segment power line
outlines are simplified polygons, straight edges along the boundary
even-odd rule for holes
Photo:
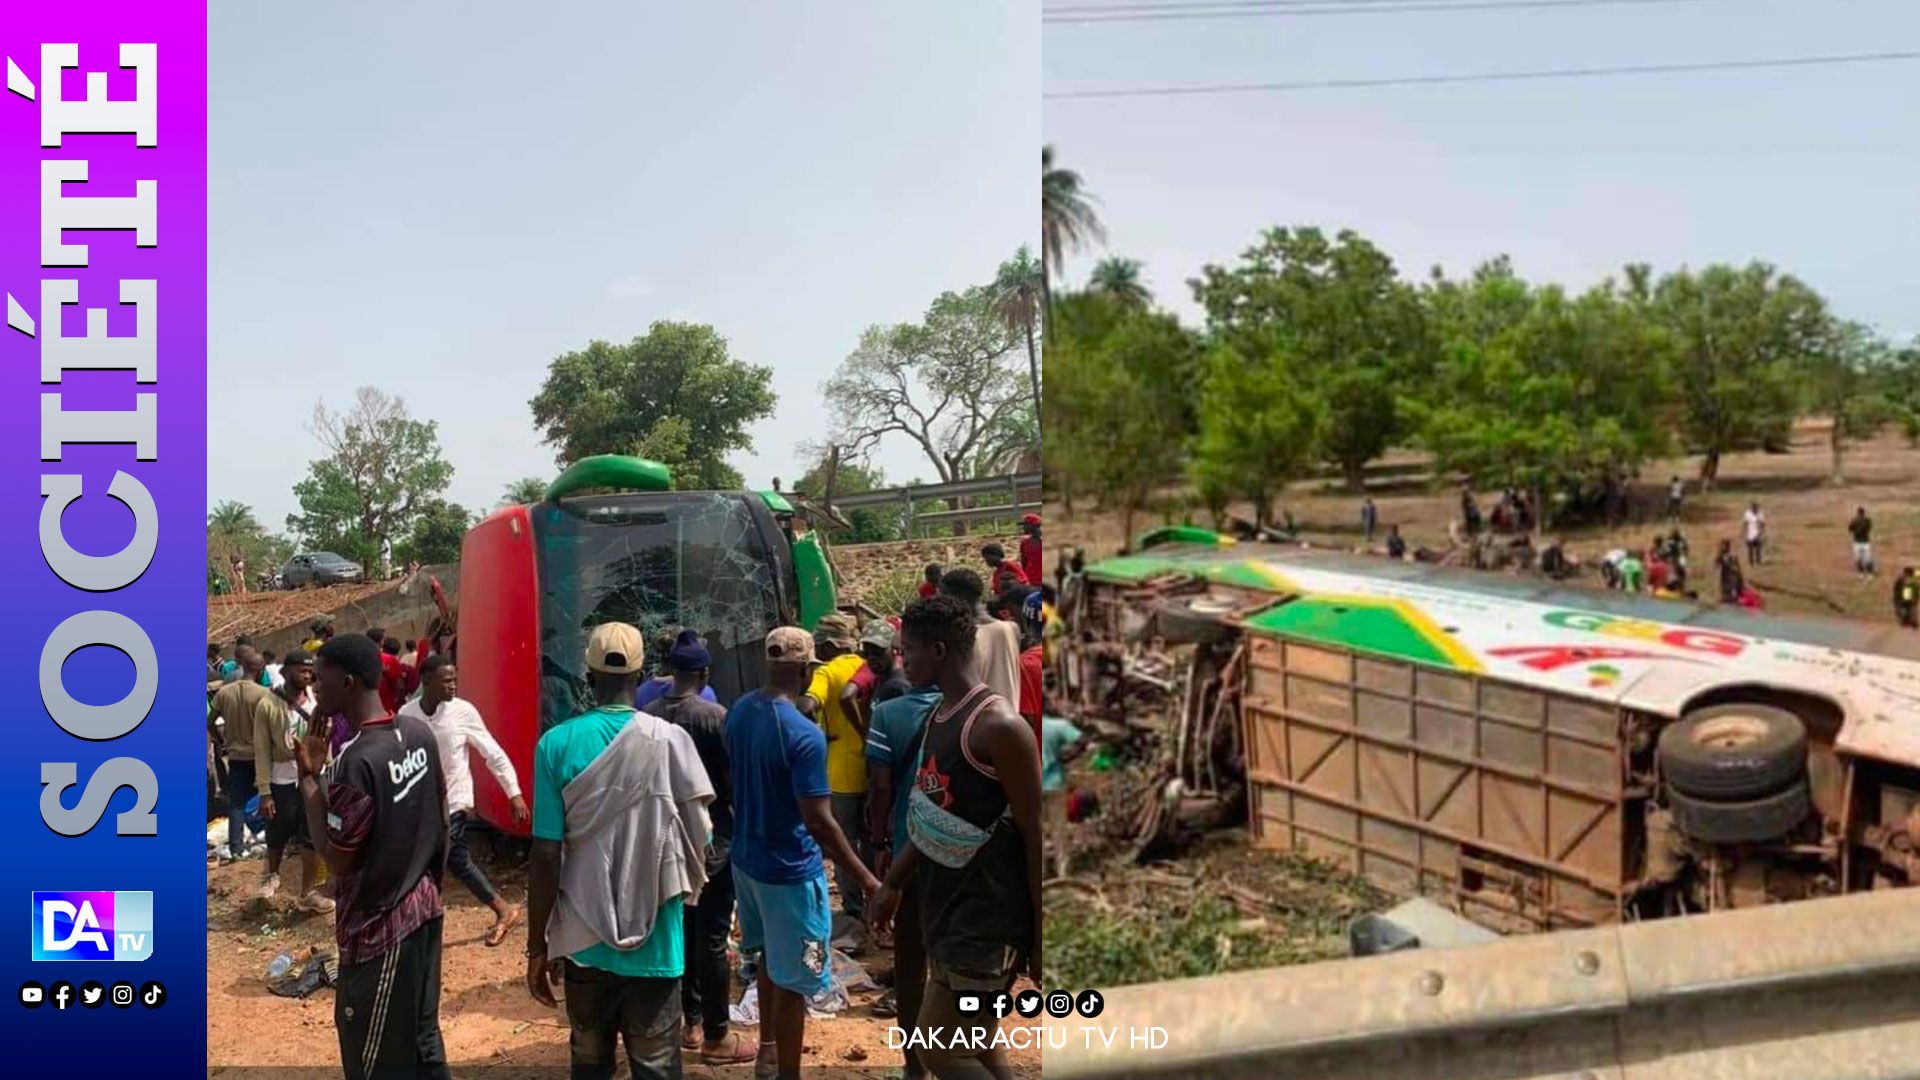
[[[1312,80],[1260,83],[1130,87],[1042,92],[1043,100],[1189,96],[1330,89],[1350,89],[1558,79],[1788,68],[1920,60],[1920,50],[1751,60],[1737,60],[1441,75]]]
[[[1353,0],[1341,5],[1328,0],[1223,0],[1192,5],[1145,4],[1135,5],[1089,5],[1043,9],[1042,23],[1081,24],[1262,17],[1298,17],[1406,13],[1478,11],[1514,9],[1548,10],[1609,6],[1636,6],[1712,2],[1708,0]]]

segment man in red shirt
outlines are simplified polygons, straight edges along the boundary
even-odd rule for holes
[[[1012,587],[1027,584],[1025,577],[1017,565],[1007,560],[1003,549],[998,543],[989,543],[981,548],[981,555],[990,572],[988,587],[990,596],[1002,596]]]
[[[940,580],[944,569],[938,564],[929,563],[924,570],[924,578],[918,589],[920,599],[927,599],[937,594]]]
[[[1022,538],[1019,548],[1021,570],[1029,585],[1042,585],[1043,569],[1041,530],[1041,520],[1038,514],[1027,514],[1021,519]]]
[[[366,636],[373,640],[379,651],[382,674],[378,690],[381,703],[389,714],[396,713],[407,697],[407,671],[397,655],[398,649],[388,650],[386,630],[379,628],[367,630]]]

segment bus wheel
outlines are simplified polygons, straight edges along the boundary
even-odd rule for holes
[[[1660,734],[1658,749],[1661,771],[1669,787],[1680,794],[1711,801],[1744,801],[1780,792],[1799,780],[1806,768],[1807,740],[1805,725],[1792,713],[1776,707],[1754,703],[1733,703],[1701,709],[1666,727]]]
[[[1687,795],[1668,786],[1667,798],[1677,828],[1688,838],[1707,843],[1753,843],[1777,840],[1805,820],[1812,810],[1807,784],[1803,781],[1797,781],[1783,790],[1753,799],[1737,801],[1710,801]]]

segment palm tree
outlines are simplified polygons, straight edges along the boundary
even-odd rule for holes
[[[1054,166],[1053,146],[1046,144],[1043,148],[1042,220],[1042,292],[1050,327],[1051,277],[1059,272],[1067,250],[1078,250],[1091,242],[1105,242],[1105,231],[1093,208],[1095,199],[1083,190],[1081,178],[1076,171]]]
[[[1089,277],[1089,290],[1112,297],[1124,308],[1132,310],[1144,309],[1151,304],[1151,294],[1144,284],[1141,275],[1142,265],[1139,260],[1119,257],[1100,259]]]
[[[1044,293],[1043,270],[1028,248],[1024,245],[1019,248],[1014,257],[1000,265],[995,281],[994,308],[1006,326],[1024,331],[1029,359],[1031,388],[1037,427],[1041,394],[1034,326]]]
[[[210,574],[225,577],[234,571],[236,561],[245,561],[251,554],[256,567],[260,566],[266,546],[265,530],[257,520],[250,506],[233,500],[222,500],[207,515],[208,562]],[[245,582],[235,581],[227,585],[231,591],[245,592]]]
[[[501,505],[530,505],[543,501],[548,484],[547,481],[534,477],[526,477],[508,483],[505,487]]]

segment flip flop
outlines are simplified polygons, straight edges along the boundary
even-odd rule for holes
[[[698,1023],[688,1023],[683,1025],[681,1043],[683,1050],[697,1050],[701,1043],[701,1032]]]
[[[758,1055],[757,1048],[748,1046],[737,1033],[730,1032],[721,1045],[721,1049],[710,1051],[703,1046],[700,1051],[700,1060],[703,1064],[714,1065],[724,1065],[739,1064],[756,1060]]]
[[[496,947],[504,942],[508,934],[520,921],[523,916],[522,909],[518,907],[510,908],[507,916],[503,919],[497,919],[490,929],[485,944],[489,947]]]

